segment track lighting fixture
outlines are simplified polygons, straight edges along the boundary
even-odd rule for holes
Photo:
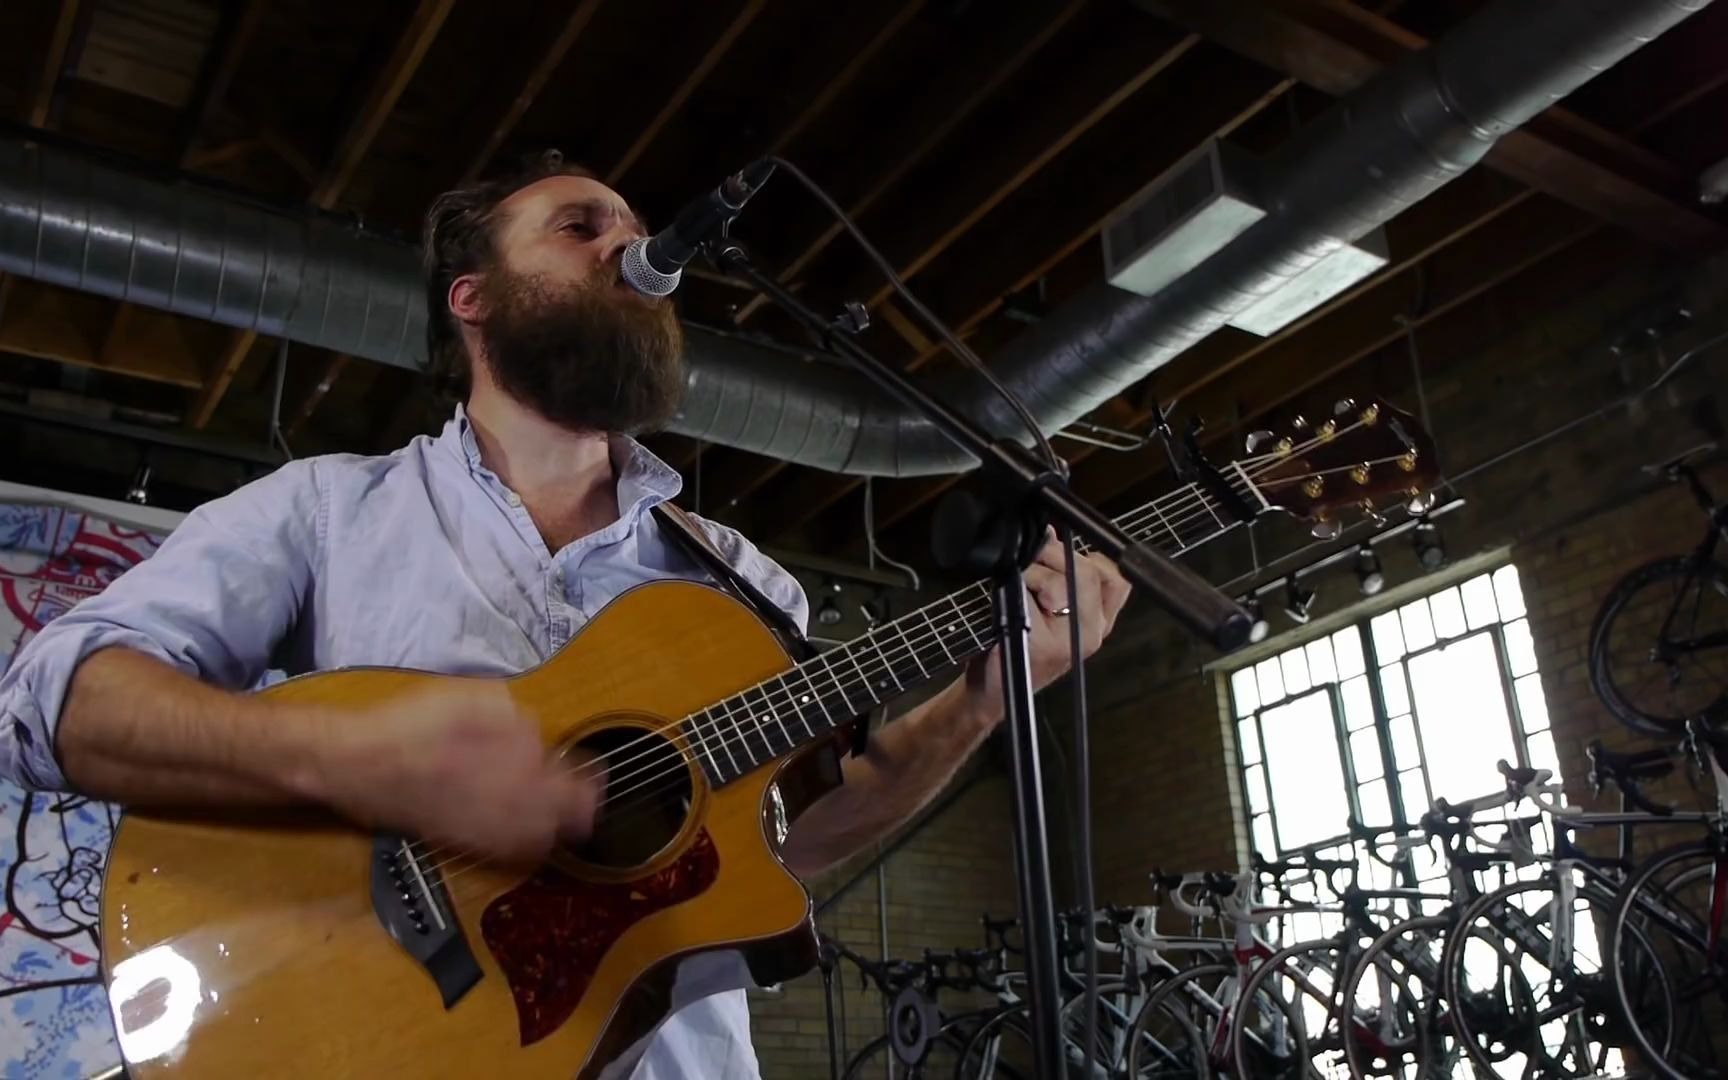
[[[1295,576],[1287,578],[1285,612],[1296,624],[1306,624],[1311,616],[1311,610],[1316,595],[1313,589],[1303,587]]]
[[[1417,523],[1413,531],[1413,543],[1416,556],[1420,564],[1425,570],[1432,571],[1441,567],[1446,562],[1446,555],[1437,524],[1430,520],[1424,519]]]
[[[1359,589],[1363,596],[1372,596],[1381,592],[1384,587],[1385,580],[1380,561],[1369,545],[1363,544],[1357,550],[1356,567]]]

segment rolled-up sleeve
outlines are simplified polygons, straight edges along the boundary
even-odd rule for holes
[[[0,680],[0,776],[33,790],[65,790],[68,785],[55,753],[54,738],[71,677],[82,660],[99,649],[118,645],[145,653],[217,686],[244,689],[262,674],[279,642],[295,623],[310,590],[324,530],[323,507],[315,459],[294,462],[192,512],[150,558],[126,571],[106,588],[46,625],[16,656]]]

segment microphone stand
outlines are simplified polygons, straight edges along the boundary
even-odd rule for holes
[[[993,437],[971,420],[925,393],[898,371],[881,361],[755,266],[744,246],[723,231],[702,245],[716,267],[748,283],[831,344],[882,389],[926,416],[947,438],[980,460],[995,505],[961,494],[938,510],[937,556],[957,556],[994,580],[1004,691],[1004,725],[1008,732],[1015,793],[1015,848],[1027,963],[1036,1077],[1059,1077],[1064,1071],[1056,923],[1041,770],[1032,703],[1033,689],[1029,647],[1030,615],[1022,571],[1036,557],[1046,521],[1060,522],[1118,565],[1126,577],[1190,630],[1224,652],[1246,643],[1252,623],[1245,611],[1192,571],[1169,560],[1161,552],[1133,541],[1103,514],[1074,495],[1063,476],[1014,440]]]

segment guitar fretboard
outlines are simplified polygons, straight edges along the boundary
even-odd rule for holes
[[[950,675],[991,648],[999,636],[992,588],[980,581],[931,604],[876,627],[865,634],[683,719],[679,727],[712,786],[718,787],[833,732],[838,727],[930,681]],[[1192,484],[1118,518],[1116,524],[1137,541],[1151,544],[1170,556],[1179,555],[1227,532],[1239,522],[1213,495]],[[1258,511],[1266,505],[1257,488],[1237,464],[1230,485]]]

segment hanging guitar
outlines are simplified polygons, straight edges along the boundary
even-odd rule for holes
[[[605,797],[592,838],[526,875],[396,835],[373,835],[310,811],[253,817],[125,813],[109,853],[102,907],[104,973],[128,1075],[360,1077],[626,1076],[667,1014],[706,993],[789,978],[811,967],[816,942],[809,893],[781,864],[771,789],[786,760],[861,714],[987,653],[997,636],[990,588],[981,582],[795,666],[766,626],[732,597],[702,584],[670,580],[639,586],[614,600],[541,666],[503,681],[517,704],[538,718],[548,751],[583,769],[605,762]],[[1333,416],[1253,441],[1255,452],[1117,520],[1130,535],[1177,555],[1228,531],[1248,515],[1279,509],[1316,521],[1376,498],[1415,494],[1436,475],[1432,444],[1410,417],[1380,402],[1341,403]],[[296,701],[365,706],[448,678],[410,670],[353,668],[302,676],[260,692]]]

